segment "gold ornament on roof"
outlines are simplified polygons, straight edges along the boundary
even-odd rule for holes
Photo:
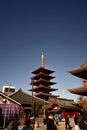
[[[41,62],[41,67],[44,67],[44,53],[42,51]]]

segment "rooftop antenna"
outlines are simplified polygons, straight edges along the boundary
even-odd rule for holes
[[[44,67],[44,53],[42,51],[41,60],[41,67]]]

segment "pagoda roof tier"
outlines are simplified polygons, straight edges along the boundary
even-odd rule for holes
[[[49,92],[57,90],[59,90],[54,88],[44,86],[42,85],[38,86],[37,88],[37,86],[34,88],[29,90],[32,91],[37,92],[41,90],[41,91],[45,91]]]
[[[85,79],[87,79],[87,59],[86,59],[83,65],[82,65],[78,67],[68,71],[70,73],[75,76]]]
[[[82,86],[82,87],[70,89],[68,89],[68,91],[74,94],[85,96],[87,96],[87,86]]]
[[[36,85],[37,86],[41,84],[47,86],[53,85],[57,83],[55,82],[50,82],[49,80],[45,80],[41,78],[40,79],[33,82],[32,84],[32,82],[29,84]]]
[[[54,76],[49,75],[42,72],[40,72],[40,73],[36,75],[31,78],[33,80],[37,80],[41,78],[49,80],[55,78]]]
[[[35,96],[39,97],[43,96],[44,98],[44,96],[53,97],[58,97],[58,95],[53,95],[50,93],[38,92],[40,93],[35,93]]]
[[[50,70],[44,67],[39,67],[39,68],[31,72],[34,74],[37,74],[41,72],[45,73],[46,74],[50,74],[54,72],[56,72],[51,70]]]

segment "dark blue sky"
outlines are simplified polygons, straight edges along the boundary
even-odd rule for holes
[[[67,91],[67,88],[71,88],[78,87],[82,85],[82,79],[79,78],[71,75],[66,71],[79,66],[84,63],[84,61],[87,57],[87,1],[85,0],[84,1],[80,0],[24,0],[14,0],[16,1],[8,0],[3,0],[1,1],[0,2],[0,89],[1,89],[3,85],[7,85],[11,84],[15,86],[17,91],[20,87],[21,88],[25,91],[32,87],[29,85],[30,79],[31,75],[32,76],[31,72],[37,68],[40,67],[41,63],[41,56],[42,52],[44,52],[45,58],[45,67],[54,70],[55,72],[53,75],[57,77],[53,80],[58,83],[56,84],[58,85],[51,86],[60,89],[55,93],[61,96],[62,92],[62,87],[64,87],[65,91],[65,97],[68,98],[74,98],[75,96]]]

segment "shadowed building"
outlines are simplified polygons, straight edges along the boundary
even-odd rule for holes
[[[32,108],[32,95],[29,94],[25,92],[21,89],[20,89],[9,97],[11,97],[11,98],[19,102],[20,104],[21,102],[20,112],[21,110],[21,115],[20,116],[28,114],[31,114]],[[47,105],[48,103],[48,102],[42,99],[35,96],[33,96],[33,102],[36,108],[38,105],[38,111],[39,109],[38,113],[42,114],[43,112],[42,108],[43,104]]]
[[[30,108],[31,111],[32,99],[32,95],[29,94],[25,92],[21,89],[18,90],[18,91],[11,95],[10,96],[11,98],[20,103],[22,104],[20,105],[24,108]],[[41,106],[44,104],[45,101],[45,104],[48,104],[48,102],[43,100],[44,99],[41,99],[35,96],[33,96],[33,100],[34,102],[38,102],[38,105]]]

